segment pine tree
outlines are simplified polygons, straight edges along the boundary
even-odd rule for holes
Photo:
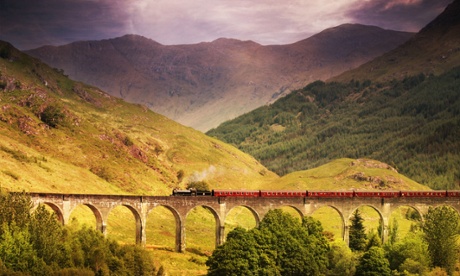
[[[362,251],[365,249],[367,241],[366,242],[366,237],[365,228],[363,224],[363,219],[358,209],[353,213],[353,217],[351,219],[351,224],[349,234],[349,244],[350,248],[354,251]]]
[[[383,249],[375,246],[370,248],[367,252],[365,252],[361,258],[359,263],[356,269],[356,276],[390,276],[391,272],[388,260],[385,257],[385,253]]]

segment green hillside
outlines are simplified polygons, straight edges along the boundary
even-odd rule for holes
[[[300,170],[314,168],[338,158],[370,158],[390,164],[403,174],[421,183],[434,188],[451,189],[458,188],[460,177],[460,83],[460,68],[456,68],[439,76],[426,76],[422,74],[406,78],[400,81],[393,80],[388,82],[354,81],[347,83],[326,83],[319,81],[311,84],[291,94],[269,106],[265,106],[223,124],[207,133],[229,143],[254,156],[270,169],[281,175]]]
[[[112,97],[96,88],[70,80],[61,71],[49,67],[39,61],[20,52],[7,43],[0,42],[0,181],[2,189],[31,191],[75,193],[124,193],[169,195],[173,187],[184,187],[190,182],[204,180],[213,188],[257,188],[266,183],[278,178],[253,158],[228,145],[192,129],[178,124],[139,105],[129,104],[119,99]]]
[[[396,169],[384,163],[375,160],[365,159],[356,159],[342,158],[330,162],[326,164],[309,170],[292,172],[271,183],[268,187],[272,189],[293,190],[425,190],[429,187],[420,184],[398,173]]]

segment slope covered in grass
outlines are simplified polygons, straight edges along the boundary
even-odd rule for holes
[[[130,104],[108,95],[99,89],[70,80],[61,71],[49,67],[39,61],[20,52],[7,43],[1,42],[0,47],[0,180],[3,189],[48,192],[81,193],[127,193],[161,195],[169,195],[173,187],[184,187],[190,182],[204,180],[213,188],[256,188],[278,177],[253,158],[228,145],[152,112],[143,106]]]
[[[425,190],[429,187],[420,184],[398,173],[396,169],[384,163],[378,161],[366,159],[352,159],[344,158],[335,160],[324,165],[309,170],[293,172],[284,176],[272,183],[273,188],[289,190],[303,189],[310,190]]]

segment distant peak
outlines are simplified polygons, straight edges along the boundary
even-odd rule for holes
[[[219,38],[211,42],[213,44],[218,44],[235,45],[243,44],[254,45],[261,45],[251,40],[248,40],[244,41],[236,39],[230,38]]]
[[[118,40],[136,42],[145,42],[154,43],[159,45],[163,45],[156,41],[146,37],[140,35],[134,34],[126,34],[126,35],[119,37],[111,39],[112,40]]]
[[[347,31],[366,30],[383,30],[383,29],[377,26],[370,25],[366,25],[354,23],[346,23],[334,27],[328,28],[324,30],[321,32],[319,33],[331,32],[338,31],[342,31],[346,30]]]

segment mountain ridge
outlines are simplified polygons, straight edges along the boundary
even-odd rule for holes
[[[326,79],[357,66],[393,48],[407,40],[413,34],[409,33],[384,30],[378,27],[355,24],[345,24],[292,44],[282,45],[261,45],[252,41],[241,41],[236,39],[222,38],[209,42],[179,45],[163,45],[150,39],[134,35],[99,41],[86,41],[73,43],[62,46],[47,46],[25,52],[45,61],[53,67],[61,69],[72,78],[101,88],[110,94],[132,102],[143,104],[155,111],[183,124],[204,131],[236,116],[272,102],[280,97],[317,79]]]
[[[445,8],[445,10],[406,42],[392,50],[356,68],[329,79],[329,81],[336,81],[347,82],[353,80],[362,80],[371,79],[375,81],[386,81],[394,79],[400,80],[411,75],[422,73],[426,75],[432,74],[437,75],[441,74],[449,70],[456,65],[460,63],[460,24],[460,1],[455,0]],[[434,41],[440,45],[434,45]]]

